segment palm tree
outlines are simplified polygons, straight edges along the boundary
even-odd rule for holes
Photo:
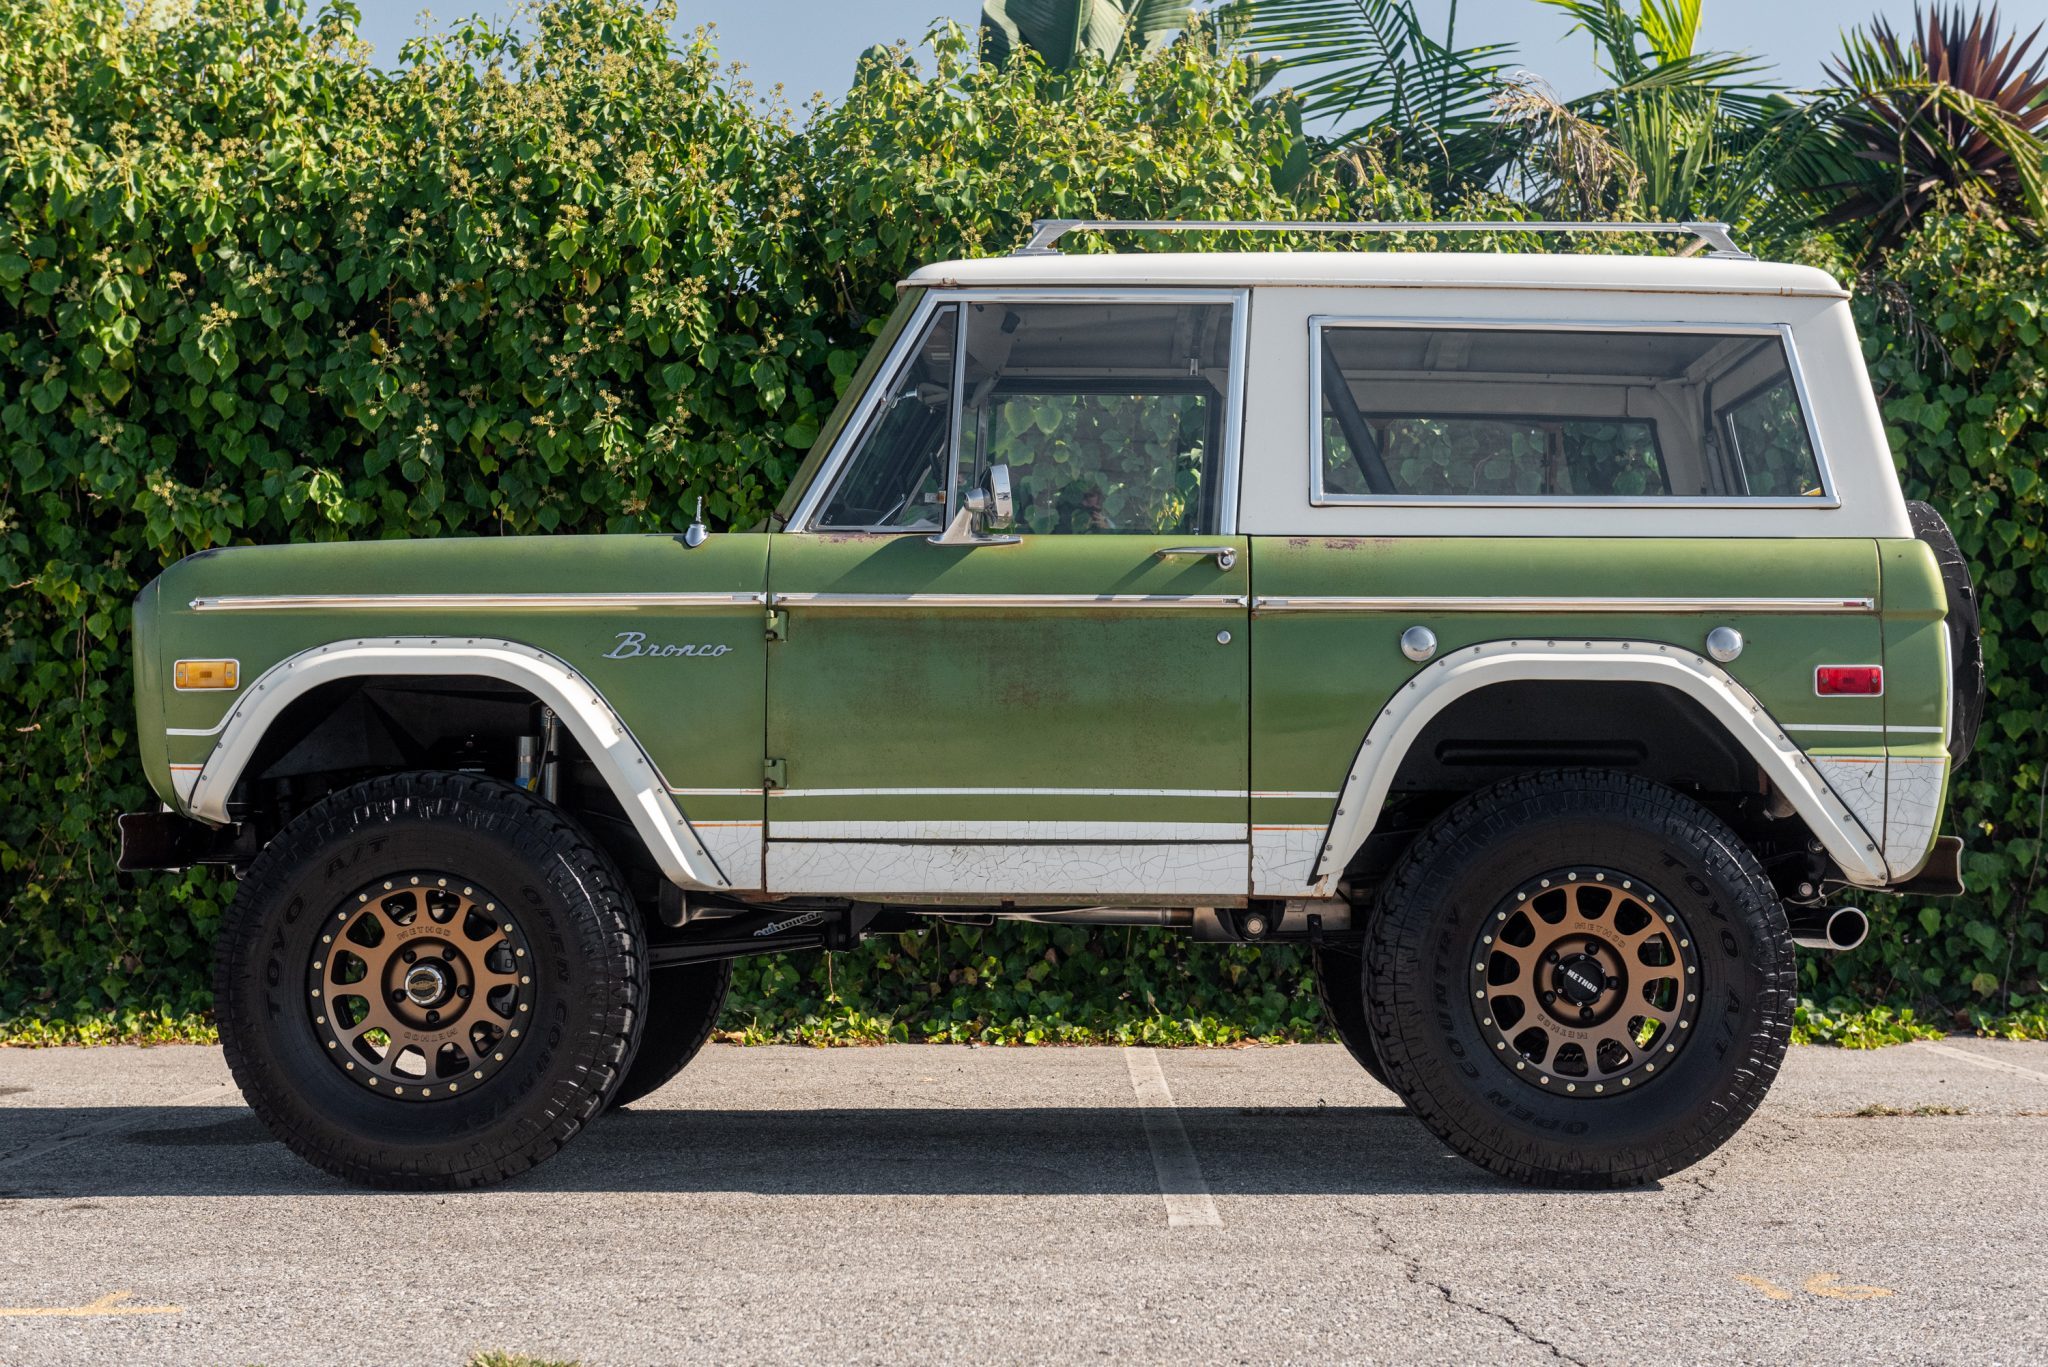
[[[1541,0],[1566,14],[1595,41],[1597,63],[1609,86],[1572,100],[1556,101],[1543,88],[1524,83],[1512,86],[1498,103],[1503,116],[1523,132],[1513,177],[1523,195],[1549,212],[1627,211],[1667,219],[1723,218],[1739,222],[1755,214],[1769,193],[1772,173],[1803,135],[1794,105],[1774,97],[1776,88],[1759,79],[1769,65],[1746,54],[1699,49],[1700,0],[1642,0],[1632,13],[1618,0]]]
[[[1181,32],[1190,20],[1191,0],[985,0],[981,18],[984,59],[1000,64],[1022,49],[1032,49],[1050,69],[1062,72],[1089,58],[1113,62],[1157,48]]]
[[[1218,13],[1223,33],[1250,49],[1267,65],[1269,83],[1288,82],[1305,121],[1325,120],[1334,126],[1326,141],[1338,150],[1369,142],[1391,159],[1425,164],[1446,196],[1484,184],[1500,168],[1499,130],[1492,111],[1513,48],[1507,44],[1456,45],[1457,0],[1452,0],[1441,38],[1432,35],[1412,0],[1229,0]]]

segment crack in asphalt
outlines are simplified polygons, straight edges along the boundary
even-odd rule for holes
[[[1555,1360],[1579,1367],[1587,1367],[1586,1360],[1570,1354],[1557,1344],[1524,1327],[1511,1315],[1471,1300],[1462,1298],[1447,1283],[1427,1277],[1421,1260],[1401,1250],[1379,1215],[1353,1210],[1365,1219],[1379,1244],[1379,1251],[1401,1264],[1404,1280],[1412,1286],[1434,1290],[1447,1306],[1484,1317],[1503,1326],[1524,1342],[1547,1351]]]
[[[1720,1193],[1713,1181],[1737,1154],[1736,1144],[1732,1138],[1714,1153],[1673,1177],[1693,1189],[1679,1197],[1675,1210],[1678,1224],[1687,1231],[1699,1232],[1696,1222],[1699,1209],[1708,1198]],[[1773,1116],[1753,1115],[1746,1124],[1740,1140],[1753,1147],[1764,1147],[1776,1142],[1797,1140],[1797,1127]]]

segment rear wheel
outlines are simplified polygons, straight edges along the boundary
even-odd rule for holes
[[[731,960],[659,968],[650,977],[648,1010],[639,1046],[610,1105],[614,1108],[630,1105],[668,1083],[692,1060],[708,1040],[716,1024],[731,983]]]
[[[1728,1139],[1762,1100],[1789,1044],[1794,987],[1793,957],[1784,911],[1753,855],[1705,808],[1662,786],[1610,772],[1580,771],[1519,777],[1462,800],[1420,835],[1385,884],[1368,952],[1367,997],[1375,1041],[1391,1080],[1425,1124],[1472,1161],[1521,1181],[1553,1186],[1612,1187],[1646,1182],[1694,1164]]]
[[[640,923],[614,864],[562,811],[504,782],[467,774],[415,773],[375,779],[327,797],[289,824],[255,860],[222,926],[216,965],[216,1013],[227,1061],[251,1108],[275,1135],[308,1161],[349,1180],[389,1189],[448,1189],[481,1185],[518,1173],[553,1154],[604,1106],[636,1041],[647,984]]]

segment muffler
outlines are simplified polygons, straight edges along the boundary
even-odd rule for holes
[[[1856,907],[1790,909],[1791,938],[1796,945],[1809,949],[1836,952],[1853,950],[1862,944],[1870,929],[1867,915]]]

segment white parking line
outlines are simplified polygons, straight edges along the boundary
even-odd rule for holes
[[[1122,1048],[1167,1211],[1169,1226],[1220,1226],[1221,1220],[1189,1141],[1154,1049]]]
[[[1934,1042],[1924,1042],[1924,1047],[1931,1051],[1954,1057],[1985,1069],[2017,1073],[2048,1083],[2048,1073],[1998,1059],[1982,1056],[1956,1047]]]

